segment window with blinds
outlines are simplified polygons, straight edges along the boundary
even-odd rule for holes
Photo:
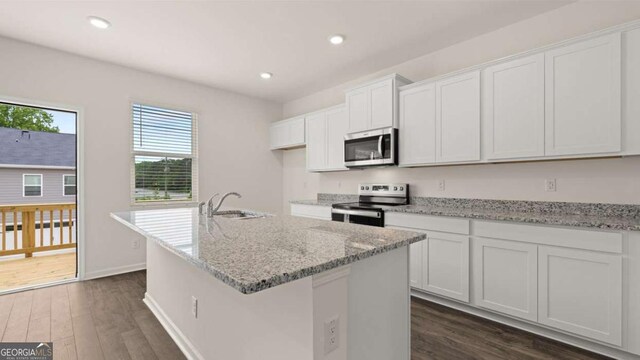
[[[181,201],[197,201],[196,191],[197,187],[197,170],[196,143],[197,135],[195,114],[181,111],[140,104],[132,104],[132,198],[134,203],[166,202]]]

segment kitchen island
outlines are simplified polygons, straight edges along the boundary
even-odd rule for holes
[[[424,234],[404,231],[286,216],[263,216],[244,218],[217,216],[210,218],[198,214],[198,210],[193,208],[131,211],[111,214],[114,218],[147,238],[147,290],[144,301],[187,356],[194,359],[328,359],[410,359],[410,322],[408,274],[408,245],[426,238]]]

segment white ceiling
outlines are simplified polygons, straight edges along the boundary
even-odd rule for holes
[[[260,1],[197,2],[187,1],[0,1],[0,35],[46,46],[106,61],[163,74],[258,97],[284,102],[345,82],[565,5],[568,1],[523,0],[499,1],[388,1],[310,2],[296,1],[282,2]],[[90,26],[86,19],[90,14],[108,19],[113,25],[110,29],[101,31]],[[347,40],[342,46],[332,46],[327,40],[328,36],[337,33],[346,35]],[[274,77],[267,81],[258,78],[261,71],[274,72]]]

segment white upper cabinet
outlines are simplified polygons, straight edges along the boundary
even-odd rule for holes
[[[394,79],[389,79],[373,85],[369,88],[370,100],[370,106],[371,128],[379,128],[390,127],[394,125]]]
[[[290,119],[284,120],[271,124],[270,129],[270,147],[272,150],[277,149],[284,149],[305,146],[305,119],[303,116]]]
[[[432,83],[409,89],[400,91],[399,96],[399,165],[406,166],[435,163],[436,159],[435,152],[436,147],[435,142],[436,121],[435,98],[435,84]]]
[[[307,123],[307,170],[312,171],[325,171],[348,170],[344,165],[344,136],[346,132],[346,116],[344,106],[339,106],[307,115],[306,119]]]
[[[546,108],[545,136],[546,140],[546,155],[575,155],[617,152],[621,151],[621,38],[619,32],[551,50],[545,53],[545,69],[546,75],[545,86]]]
[[[480,160],[480,71],[474,71],[449,78],[436,82],[436,161],[441,163],[475,161]]]
[[[347,132],[347,123],[345,107],[341,105],[341,107],[333,109],[327,111],[326,116],[326,127],[327,161],[326,161],[328,170],[348,170],[344,165],[344,137]]]
[[[326,153],[327,149],[326,132],[326,117],[324,112],[320,112],[307,116],[306,120],[307,134],[307,145],[306,149],[307,161],[307,170],[318,170],[323,169],[326,165]]]
[[[500,64],[486,68],[483,73],[483,108],[484,140],[487,159],[505,159],[535,157],[544,157],[544,115],[545,108],[544,97],[544,54],[537,54],[528,57]]]
[[[347,131],[350,133],[388,127],[397,127],[397,114],[396,100],[398,87],[410,83],[410,81],[396,74],[385,77],[357,87],[346,92],[347,119],[348,125]]]
[[[346,94],[346,100],[348,112],[348,131],[352,132],[363,131],[367,130],[370,125],[369,116],[369,92],[367,88],[360,88]]]

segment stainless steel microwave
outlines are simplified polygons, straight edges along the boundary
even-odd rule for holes
[[[382,166],[397,165],[397,142],[398,130],[393,128],[384,128],[375,130],[353,133],[345,135],[344,146],[344,162],[346,167],[363,167]]]

